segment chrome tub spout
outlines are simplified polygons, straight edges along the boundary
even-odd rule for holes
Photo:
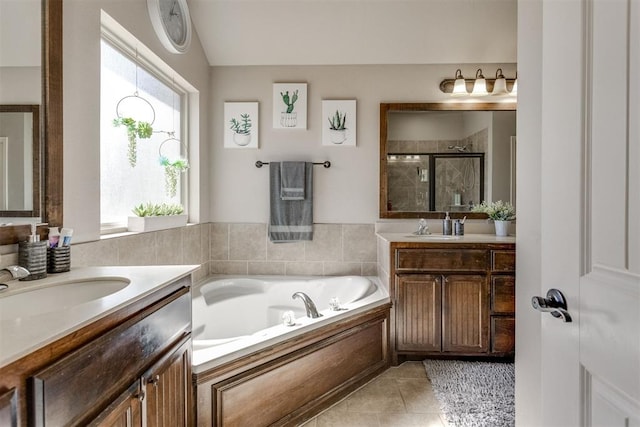
[[[317,309],[314,303],[308,295],[302,292],[297,292],[292,295],[292,299],[298,298],[302,300],[305,306],[306,312],[307,317],[311,318],[315,318],[322,317],[322,314],[318,313]]]

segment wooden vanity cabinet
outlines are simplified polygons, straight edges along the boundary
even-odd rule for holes
[[[0,405],[7,390],[13,388],[17,391],[18,405],[16,426],[153,426],[160,425],[191,426],[191,308],[190,277],[185,277],[88,325],[0,369]],[[2,406],[0,406],[0,417],[4,417]]]
[[[395,242],[391,244],[391,269],[392,273],[391,290],[394,299],[393,356],[394,362],[403,357],[436,355],[441,356],[514,356],[515,312],[515,244],[415,243]]]

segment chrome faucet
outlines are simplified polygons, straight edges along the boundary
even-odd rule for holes
[[[416,235],[427,235],[432,234],[429,232],[429,228],[425,219],[420,219],[418,224],[418,228],[416,232],[413,233]]]
[[[0,269],[0,281],[3,281],[7,279],[5,276],[8,274],[11,276],[9,280],[14,279],[18,279],[26,277],[30,274],[26,268],[16,265],[12,266],[7,266]],[[5,273],[5,271],[8,272],[9,273]]]
[[[306,312],[307,317],[311,318],[315,318],[322,317],[322,314],[318,313],[317,309],[314,303],[308,295],[302,292],[297,292],[292,295],[292,299],[301,298],[305,306]]]

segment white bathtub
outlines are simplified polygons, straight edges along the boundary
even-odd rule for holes
[[[227,277],[210,278],[192,288],[193,300],[193,373],[198,373],[256,351],[346,317],[353,316],[379,305],[389,302],[389,295],[377,278],[356,276],[299,278],[267,276]],[[306,293],[314,302],[322,317],[315,319],[308,318],[302,300],[292,299],[292,295],[299,291]],[[285,311],[294,311],[296,318],[295,326],[285,326],[281,317]],[[329,301],[333,298],[338,298],[341,304],[341,311],[329,310]]]

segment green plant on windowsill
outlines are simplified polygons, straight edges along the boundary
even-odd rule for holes
[[[184,211],[183,206],[179,204],[159,203],[155,203],[147,202],[133,207],[132,211],[135,215],[139,217],[160,216],[181,215]]]
[[[474,206],[471,212],[479,212],[486,213],[489,219],[496,221],[510,221],[516,219],[516,214],[514,206],[509,202],[504,202],[500,200],[496,202],[490,202],[484,201],[479,205]]]
[[[177,193],[177,186],[178,178],[179,174],[185,171],[189,168],[188,160],[182,158],[172,161],[164,156],[160,156],[160,164],[164,167],[165,175],[165,188],[167,196],[171,197],[175,197]]]
[[[127,128],[128,146],[127,156],[131,167],[135,167],[137,160],[137,138],[146,139],[151,137],[153,133],[153,129],[148,122],[140,121],[139,122],[129,117],[119,117],[113,120],[113,124],[115,127],[124,126]]]

